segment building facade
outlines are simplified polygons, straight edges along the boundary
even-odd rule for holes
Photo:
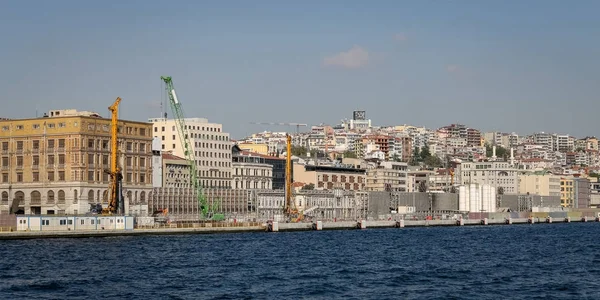
[[[519,194],[527,194],[545,196],[561,196],[561,176],[555,175],[547,173],[538,174],[534,173],[529,174],[519,175]]]
[[[190,162],[183,158],[174,155],[169,153],[162,153],[162,187],[171,188],[188,188],[192,187],[192,175],[191,171]]]
[[[231,188],[232,184],[232,167],[231,154],[232,143],[230,140],[229,134],[222,131],[222,124],[210,123],[204,118],[186,118],[184,122],[191,137],[191,148],[194,154],[198,179],[203,187],[212,188]],[[186,157],[182,146],[180,134],[175,119],[154,118],[149,120],[153,124],[152,135],[160,139],[162,151],[172,151],[173,154],[180,157]]]
[[[273,166],[269,164],[265,163],[264,155],[245,151],[237,152],[232,158],[233,162],[232,164],[233,170],[233,189],[272,189],[273,185]]]
[[[495,187],[496,189],[501,188],[501,191],[506,194],[517,194],[519,190],[518,171],[517,169],[511,166],[509,162],[499,161],[494,162],[467,162],[459,164],[458,171],[455,175],[457,175],[459,184],[462,185],[474,183],[483,184],[488,184]]]
[[[104,171],[110,168],[110,132],[111,120],[98,117],[94,114],[78,114],[70,110],[63,115],[60,110],[51,111],[52,117],[0,121],[1,170],[0,179],[0,212],[7,213],[11,210],[9,206],[15,199],[15,212],[30,214],[75,214],[88,212],[90,208],[88,204],[108,204],[109,175]],[[152,187],[151,146],[151,133],[152,125],[148,123],[119,120],[118,127],[119,164],[123,175],[123,187],[126,205],[145,201]]]
[[[365,191],[390,191],[407,192],[407,163],[395,162],[387,162],[382,162],[375,168],[367,170]]]
[[[359,191],[364,190],[366,183],[366,169],[361,169],[333,166],[300,165],[294,165],[294,181],[309,184],[314,184],[315,188],[319,190],[330,189],[338,189]]]

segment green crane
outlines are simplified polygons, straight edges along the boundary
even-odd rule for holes
[[[175,115],[174,118],[178,129],[177,131],[179,136],[186,160],[190,163],[192,185],[197,192],[198,202],[200,213],[202,218],[206,218],[209,212],[207,202],[198,178],[195,156],[192,147],[191,137],[186,126],[183,111],[181,104],[178,100],[171,77],[161,76],[161,79],[165,82],[167,94],[168,94],[170,104],[172,111]]]

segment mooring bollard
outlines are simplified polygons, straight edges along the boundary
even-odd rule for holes
[[[506,219],[505,223],[509,225],[512,225],[513,221],[512,223],[512,217],[511,219],[510,217]]]
[[[481,225],[488,225],[488,220],[489,219],[485,218],[480,221]]]
[[[403,228],[405,227],[404,220],[398,220],[400,221],[396,221],[396,228]]]
[[[552,217],[547,217],[546,222],[548,223],[552,223]]]
[[[460,218],[462,219],[457,220],[457,225],[460,226],[464,226],[464,219]]]
[[[565,218],[565,222],[568,223],[572,222],[571,221],[571,219],[572,218],[569,217]]]

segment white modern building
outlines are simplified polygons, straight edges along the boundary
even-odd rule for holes
[[[211,123],[206,118],[186,118],[184,122],[188,132],[191,136],[192,143],[190,146],[194,154],[196,165],[197,174],[201,184],[204,187],[232,188],[232,180],[231,151],[232,144],[228,133],[223,132],[221,124]],[[181,137],[175,119],[154,118],[149,120],[153,125],[153,136],[160,139],[161,147],[161,151],[171,151],[174,155],[185,158],[186,156],[182,148]]]

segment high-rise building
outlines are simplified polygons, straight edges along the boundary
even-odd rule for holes
[[[111,120],[101,118],[95,113],[70,110],[52,110],[49,117],[30,119],[0,120],[1,171],[0,176],[0,213],[8,213],[14,200],[16,211],[27,214],[74,214],[88,212],[91,204],[103,203],[104,208],[108,203],[109,177],[105,170],[110,168],[110,132]],[[122,170],[125,204],[145,203],[152,186],[151,149],[152,138],[151,134],[152,124],[140,122],[119,120],[118,127],[119,164]]]
[[[232,144],[228,133],[223,132],[221,124],[211,123],[205,118],[187,118],[183,121],[190,135],[191,144],[191,148],[194,154],[198,179],[202,186],[208,188],[232,188],[232,164],[231,154]],[[177,124],[174,119],[154,118],[149,120],[153,125],[152,136],[160,138],[161,148],[162,151],[171,151],[174,155],[185,158],[186,156],[182,148],[181,137],[178,131]]]

